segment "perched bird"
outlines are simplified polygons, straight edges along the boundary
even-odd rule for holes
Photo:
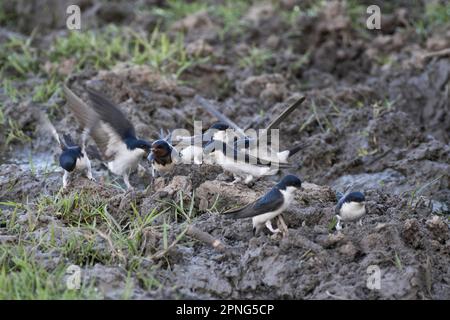
[[[292,165],[285,163],[280,163],[277,161],[272,161],[253,156],[246,152],[242,152],[238,150],[232,145],[219,141],[214,141],[214,140],[204,147],[204,152],[211,155],[215,163],[223,168],[223,170],[231,172],[235,180],[230,184],[234,184],[244,179],[244,183],[249,184],[254,178],[258,178],[269,175],[274,175],[282,168],[290,168]]]
[[[225,217],[232,219],[252,218],[253,227],[253,231],[255,235],[259,232],[264,225],[273,233],[279,233],[279,229],[274,230],[271,223],[271,219],[275,218],[288,208],[292,201],[293,200],[295,191],[301,188],[301,180],[297,177],[293,175],[287,175],[267,193],[262,197],[242,208],[237,210],[225,212]]]
[[[337,219],[336,230],[342,230],[341,221],[346,222],[350,222],[354,221],[359,220],[359,224],[362,225],[362,216],[366,214],[365,201],[365,197],[363,193],[359,192],[352,192],[344,196],[340,197],[335,209],[336,217]]]
[[[153,142],[151,146],[151,151],[147,158],[150,162],[152,166],[152,173],[155,177],[155,171],[163,174],[172,171],[174,167],[179,161],[179,157],[177,152],[175,148],[171,145],[169,140],[164,139],[160,139]]]
[[[40,116],[41,123],[44,129],[50,132],[58,143],[62,151],[59,157],[59,164],[64,169],[63,182],[63,189],[68,186],[71,174],[76,171],[85,171],[88,179],[95,181],[92,174],[91,165],[90,161],[85,150],[85,143],[83,139],[81,146],[77,145],[73,140],[70,134],[63,134],[63,139],[61,139],[55,128],[48,118],[43,112]]]
[[[90,108],[68,88],[64,85],[63,89],[69,106],[79,123],[84,129],[86,134],[90,134],[100,151],[103,160],[106,161],[107,168],[114,174],[122,176],[127,189],[132,189],[129,179],[129,174],[136,169],[141,159],[146,158],[150,152],[151,146],[150,142],[137,138],[133,124],[128,120],[118,107],[98,92],[92,90],[88,90],[89,97],[92,103],[92,108]]]

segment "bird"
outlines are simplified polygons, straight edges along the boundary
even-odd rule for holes
[[[206,145],[212,141],[223,141],[227,143],[229,142],[225,133],[232,134],[233,130],[232,129],[230,133],[226,130],[229,129],[229,125],[223,122],[218,121],[212,124],[205,132],[200,135],[188,136],[175,136],[175,140],[180,142],[175,146],[178,151],[180,158],[183,163],[193,163],[199,165],[204,163],[211,164],[211,161],[207,154],[205,154],[203,149]]]
[[[203,134],[203,141],[220,141],[227,144],[233,144],[238,151],[247,153],[252,156],[270,162],[288,163],[288,158],[292,156],[307,146],[307,143],[300,143],[286,150],[280,151],[276,151],[268,145],[265,149],[258,145],[258,139],[247,136],[242,138],[227,124],[225,122],[217,121]]]
[[[204,147],[204,152],[211,155],[214,163],[222,167],[223,171],[228,171],[232,173],[234,178],[234,181],[230,183],[232,185],[244,179],[244,183],[248,184],[253,181],[254,178],[258,178],[269,175],[275,175],[281,169],[293,167],[287,163],[280,163],[277,161],[272,161],[253,156],[246,152],[242,152],[236,149],[234,146],[221,141],[215,141],[213,140]]]
[[[362,217],[366,214],[365,201],[365,197],[363,193],[359,192],[351,192],[344,196],[337,195],[339,199],[335,209],[336,218],[337,218],[336,230],[342,230],[341,221],[346,222],[350,222],[354,221],[359,220],[359,224],[362,225]]]
[[[63,138],[64,141],[60,140],[60,144],[62,152],[59,158],[59,162],[60,166],[64,169],[63,182],[63,188],[66,188],[68,186],[69,180],[71,174],[75,169],[81,171],[85,170],[87,178],[92,181],[95,181],[92,174],[91,164],[84,147],[81,147],[74,143],[70,135],[64,133]]]
[[[180,163],[179,156],[177,150],[173,147],[168,139],[158,139],[151,144],[151,151],[147,159],[151,163],[152,169],[152,174],[155,178],[155,172],[164,174],[169,172],[173,170],[176,164]]]
[[[133,189],[129,181],[129,176],[138,166],[141,159],[145,159],[150,152],[151,144],[149,141],[138,139],[133,124],[129,121],[118,107],[100,93],[91,89],[87,89],[92,108],[91,108],[72,92],[68,87],[64,85],[63,90],[66,96],[69,107],[84,130],[84,134],[89,134],[93,139],[100,151],[103,161],[106,161],[106,165],[112,173],[123,177],[124,182],[128,191]]]
[[[293,175],[286,175],[272,189],[263,196],[259,198],[255,201],[237,210],[224,212],[225,217],[229,219],[235,219],[252,218],[253,230],[253,234],[256,235],[262,229],[264,225],[274,234],[281,231],[278,229],[273,229],[271,222],[272,219],[280,215],[283,211],[287,209],[294,199],[295,191],[301,189],[302,183],[300,179]]]
[[[234,129],[230,129],[230,127],[227,123],[220,121],[216,121],[218,122],[213,123],[203,135],[204,137],[204,141],[208,142],[212,140],[218,141],[222,141],[226,143],[230,143],[235,140],[238,136]]]
[[[288,163],[288,158],[289,158],[303,149],[309,144],[307,143],[300,143],[286,150],[280,151],[275,151],[270,145],[265,148],[258,147],[258,139],[243,138],[234,141],[234,147],[238,150],[245,152],[247,152],[254,157],[258,157],[266,161],[270,161],[284,163]]]
[[[87,178],[92,181],[96,181],[95,180],[92,174],[91,164],[85,149],[85,144],[84,139],[80,147],[75,143],[70,134],[63,134],[63,139],[61,139],[55,128],[48,118],[47,114],[41,113],[40,118],[43,128],[51,133],[59,145],[62,152],[59,157],[59,164],[62,169],[64,169],[63,182],[63,189],[65,189],[69,184],[70,175],[76,171],[85,171]]]

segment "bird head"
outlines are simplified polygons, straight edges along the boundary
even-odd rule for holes
[[[361,203],[365,202],[365,197],[363,193],[359,192],[350,192],[345,198],[345,202],[354,202]]]
[[[148,158],[151,161],[158,158],[162,158],[167,156],[171,154],[172,150],[172,148],[170,144],[166,141],[162,139],[161,139],[154,141],[151,146],[151,152]]]
[[[289,187],[292,187],[296,189],[301,189],[302,185],[302,184],[301,180],[297,177],[293,175],[288,175],[284,177],[277,185],[279,189],[285,189]]]
[[[150,142],[143,140],[137,140],[136,143],[136,148],[142,149],[145,152],[144,157],[148,157],[151,151],[152,145]]]
[[[229,125],[223,122],[215,122],[209,129],[205,131],[204,135],[204,139],[205,141],[209,141],[213,139],[218,140],[224,140],[226,130],[230,128]]]
[[[125,142],[128,148],[132,150],[139,149],[143,150],[144,152],[144,157],[146,157],[149,155],[151,148],[151,143],[147,141],[138,139],[126,139]]]
[[[223,122],[218,121],[220,122],[216,122],[208,129],[214,129],[220,131],[224,131],[228,129],[229,129],[229,125]]]
[[[69,172],[71,172],[75,169],[76,165],[77,157],[74,153],[68,152],[64,152],[60,155],[59,160],[60,166],[65,170]]]

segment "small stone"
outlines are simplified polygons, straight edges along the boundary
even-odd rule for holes
[[[350,242],[344,245],[339,248],[339,252],[344,255],[348,256],[348,257],[353,259],[356,255],[358,251],[356,247],[351,243]]]

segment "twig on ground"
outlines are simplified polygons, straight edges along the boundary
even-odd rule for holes
[[[204,232],[193,226],[189,226],[186,233],[189,236],[195,239],[207,244],[211,246],[215,249],[221,252],[228,252],[228,250],[224,244],[219,240],[215,238],[208,233]]]

